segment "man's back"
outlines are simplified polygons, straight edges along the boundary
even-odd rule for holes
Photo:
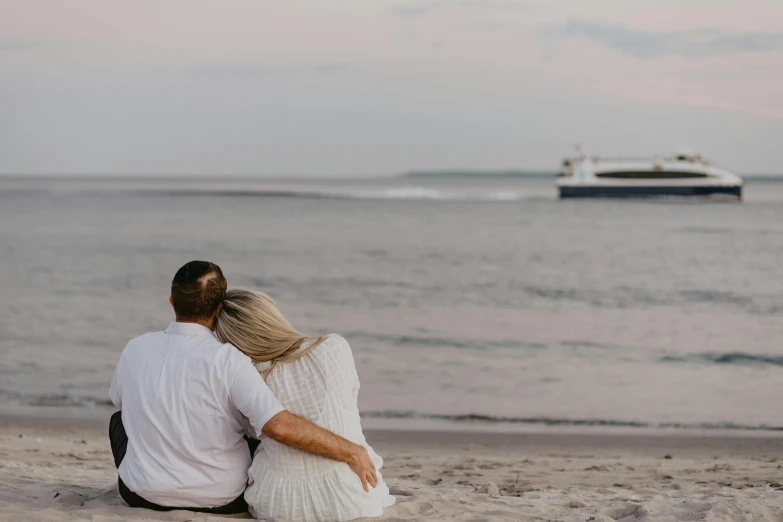
[[[208,328],[194,323],[172,323],[165,332],[150,333],[130,341],[123,352],[110,391],[112,401],[122,412],[122,418],[128,437],[127,452],[119,469],[120,477],[128,488],[148,501],[167,506],[213,507],[229,503],[243,493],[251,459],[247,444],[243,441],[244,413],[260,435],[261,429],[271,417],[283,410],[247,357],[230,345],[220,343]]]

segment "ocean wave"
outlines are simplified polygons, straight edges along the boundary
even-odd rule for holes
[[[426,347],[483,350],[497,348],[522,348],[543,349],[547,346],[542,343],[527,342],[518,340],[476,340],[408,335],[391,335],[362,332],[349,332],[344,335],[349,340],[359,340],[382,343],[394,346],[411,346]]]
[[[731,292],[708,290],[652,291],[644,289],[625,286],[611,289],[600,289],[560,287],[510,283],[506,286],[513,287],[530,296],[549,301],[563,301],[578,302],[600,308],[623,308],[643,306],[664,306],[680,302],[702,305],[718,305],[746,311],[754,315],[774,315],[783,312],[783,298],[777,295],[743,295]]]
[[[713,430],[779,431],[783,431],[783,426],[777,426],[761,424],[755,425],[726,422],[658,422],[628,421],[612,419],[577,419],[546,417],[513,417],[495,416],[480,414],[440,414],[424,413],[413,411],[390,411],[367,411],[361,412],[362,418],[373,419],[401,419],[446,421],[456,423],[538,425],[551,426],[596,427],[673,429]]]
[[[731,228],[726,227],[689,226],[683,227],[680,231],[684,233],[690,233],[699,235],[708,234],[730,234],[736,232],[736,230]]]
[[[14,391],[0,390],[0,397],[5,402],[11,402],[25,406],[63,408],[79,408],[92,409],[100,407],[114,407],[110,399],[64,394],[43,394],[39,395],[23,394]]]
[[[550,301],[567,301],[578,302],[601,308],[624,308],[632,306],[657,306],[669,303],[668,296],[655,294],[640,288],[624,287],[611,290],[542,286],[525,284],[523,285],[513,285],[519,290],[530,296]]]
[[[680,356],[668,355],[661,358],[661,362],[674,363],[701,363],[724,364],[761,366],[771,365],[772,366],[783,366],[783,356],[766,355],[762,355],[739,352],[721,353],[706,353],[692,354]]]
[[[687,290],[678,292],[685,300],[693,302],[729,304],[743,307],[747,307],[755,305],[752,298],[731,292],[709,290]]]
[[[41,395],[43,396],[32,397],[26,404],[32,406],[65,407],[80,407],[84,408],[107,407],[113,407],[113,403],[108,399],[98,399],[91,397],[64,395]]]

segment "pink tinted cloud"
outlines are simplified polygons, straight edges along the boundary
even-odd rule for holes
[[[723,28],[737,32],[753,31],[764,32],[776,32],[782,30],[781,21],[783,17],[783,2],[766,0],[727,1],[709,0],[692,0],[688,2],[644,2],[640,1],[626,2],[629,7],[622,12],[621,18],[623,22],[634,28],[653,31],[677,31],[703,27]]]
[[[678,59],[663,60],[654,67],[637,69],[631,74],[611,74],[597,78],[588,84],[595,91],[638,101],[731,111],[783,121],[783,95],[777,87],[783,83],[783,52],[753,56],[735,56],[701,62]]]
[[[783,61],[783,3],[754,0],[746,2],[696,1],[685,4],[681,2],[637,2],[625,4],[608,19],[570,19],[580,22],[570,26],[565,22],[554,29],[563,36],[558,44],[560,48],[552,62],[564,72],[552,72],[575,84],[582,94],[597,93],[638,101],[737,112],[779,121],[783,121]]]

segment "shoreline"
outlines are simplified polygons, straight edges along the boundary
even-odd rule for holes
[[[466,430],[397,428],[370,426],[363,429],[369,444],[392,445],[399,447],[413,446],[433,448],[444,447],[450,448],[469,445],[496,448],[546,448],[568,450],[590,449],[598,451],[653,451],[680,450],[695,453],[711,453],[718,452],[739,455],[749,455],[774,452],[783,455],[783,433],[777,432],[698,430],[651,430],[640,428],[610,429],[577,427],[508,432],[478,429],[474,426]],[[39,416],[24,414],[0,414],[0,429],[29,429],[49,431],[66,430],[93,432],[105,432],[108,428],[109,414],[105,418],[94,416],[70,417],[53,415]]]

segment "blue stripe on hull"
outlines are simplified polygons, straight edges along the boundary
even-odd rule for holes
[[[600,186],[561,186],[559,189],[561,198],[575,198],[588,197],[603,198],[614,197],[618,198],[637,197],[676,196],[700,196],[723,195],[732,196],[742,199],[742,186],[629,186],[620,187]]]

